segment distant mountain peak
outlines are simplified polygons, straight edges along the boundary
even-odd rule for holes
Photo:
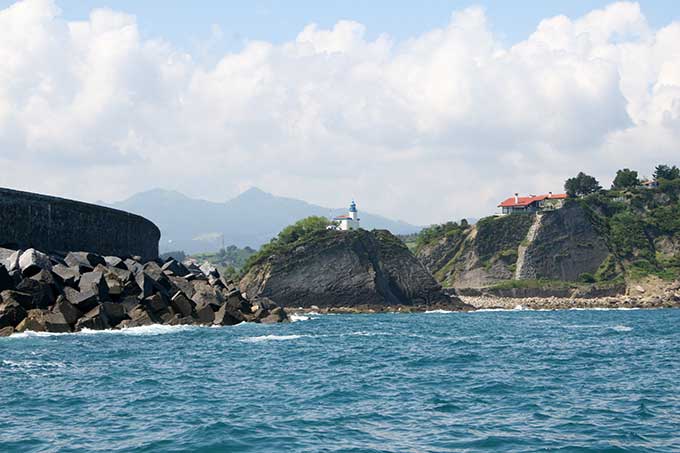
[[[263,190],[257,187],[253,186],[238,195],[235,199],[252,199],[273,198],[274,195]]]
[[[137,193],[128,198],[128,200],[141,199],[149,200],[147,199],[164,200],[168,201],[173,200],[185,200],[190,198],[178,191],[159,188],[154,188],[149,190]]]
[[[273,195],[257,187],[251,187],[234,198],[224,202],[215,202],[188,197],[174,190],[154,189],[139,193],[123,201],[111,204],[111,206],[141,215],[151,220],[158,225],[162,232],[161,251],[167,251],[171,248],[191,253],[202,251],[217,251],[222,245],[222,237],[226,245],[258,247],[266,243],[286,226],[310,215],[327,216],[333,213],[347,212],[342,209],[333,209],[311,204],[305,201]],[[361,215],[364,229],[381,228],[390,230],[398,235],[419,231],[420,227],[374,215],[364,211]]]

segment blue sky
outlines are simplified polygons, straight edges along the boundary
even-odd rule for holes
[[[197,1],[174,0],[56,0],[66,20],[85,20],[91,10],[97,8],[109,8],[135,15],[142,34],[147,38],[161,37],[190,52],[199,43],[210,39],[212,25],[219,25],[224,37],[213,45],[212,51],[218,54],[227,51],[239,50],[246,40],[263,40],[276,43],[292,40],[307,24],[316,23],[325,28],[331,28],[338,20],[347,19],[363,23],[367,28],[367,38],[371,39],[384,32],[399,40],[407,39],[432,29],[447,26],[452,12],[474,6],[483,6],[497,36],[509,44],[525,39],[543,18],[562,14],[572,17],[578,17],[594,9],[602,7],[613,2],[600,0],[482,0],[478,1],[460,0],[286,0],[227,0],[207,0]],[[661,26],[680,17],[680,0],[644,0],[639,2],[645,15],[652,26]],[[14,0],[0,0],[0,7],[10,6]]]
[[[76,0],[0,0],[0,186],[92,201],[117,201],[144,190],[163,188],[214,201],[226,200],[251,187],[325,206],[343,206],[354,197],[364,210],[420,225],[494,213],[498,202],[514,194],[560,192],[566,179],[584,170],[608,186],[618,168],[629,167],[649,176],[657,163],[680,164],[680,0],[630,2],[485,0],[298,1]]]

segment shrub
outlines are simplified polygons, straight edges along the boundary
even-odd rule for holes
[[[416,250],[420,250],[425,246],[433,243],[444,237],[453,237],[461,234],[470,226],[466,223],[460,225],[455,222],[449,222],[439,225],[433,225],[422,230],[418,235],[416,239]]]
[[[245,273],[255,264],[272,255],[286,251],[297,242],[301,242],[317,233],[327,230],[327,227],[334,223],[324,217],[316,216],[310,216],[284,228],[277,236],[268,243],[262,246],[258,252],[248,258],[244,266],[243,271]]]
[[[594,283],[596,282],[596,278],[590,273],[583,273],[579,275],[579,281],[583,282],[584,283]]]
[[[645,233],[644,222],[640,217],[629,211],[624,211],[613,216],[610,221],[610,236],[611,244],[616,250],[619,256],[629,258],[639,255],[648,256],[650,252],[650,243]]]
[[[509,250],[516,250],[525,238],[535,218],[535,215],[525,214],[519,214],[500,217],[488,217],[480,220],[477,224],[477,229],[476,250],[480,260],[485,261],[489,260],[497,254]]]

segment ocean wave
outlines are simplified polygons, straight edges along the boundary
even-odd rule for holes
[[[44,361],[46,362],[31,360],[2,360],[2,365],[7,367],[20,369],[24,370],[28,369],[49,368],[65,368],[66,364],[62,362],[52,361]]]
[[[437,309],[435,310],[430,310],[423,312],[426,314],[443,314],[454,313],[454,311],[445,310],[441,309]]]
[[[628,332],[633,330],[633,328],[628,326],[622,325],[617,325],[610,328],[618,332]]]
[[[362,336],[366,337],[379,336],[393,336],[394,334],[386,332],[381,332],[361,331],[357,331],[355,332],[349,332],[345,334],[341,334],[340,336]]]
[[[274,341],[282,341],[295,340],[303,337],[307,337],[307,335],[263,335],[265,336],[248,337],[240,339],[239,341],[247,343],[256,343]]]
[[[606,328],[607,326],[599,324],[595,325],[587,325],[576,324],[572,325],[563,325],[562,327],[569,329],[593,329]]]
[[[72,333],[61,333],[43,332],[25,331],[23,332],[15,333],[10,336],[4,338],[13,340],[15,339],[38,338],[42,337],[63,336],[72,335]]]
[[[110,333],[115,334],[135,336],[148,336],[161,335],[181,332],[186,331],[191,331],[203,328],[205,327],[197,326],[181,325],[173,326],[157,324],[153,324],[147,326],[133,327],[116,330],[104,331],[87,331],[86,328],[83,332],[87,334]]]
[[[582,325],[578,324],[573,325],[563,325],[562,327],[569,329],[598,329],[613,330],[619,332],[628,332],[633,330],[633,328],[628,326],[622,325],[617,325],[613,326],[598,324],[584,324]]]
[[[295,322],[312,320],[316,319],[311,316],[311,312],[306,315],[294,313],[289,316],[291,322]]]
[[[150,336],[168,334],[199,329],[205,327],[201,326],[193,326],[183,325],[173,326],[158,324],[154,324],[146,326],[134,327],[119,329],[98,330],[86,329],[76,332],[59,333],[27,331],[14,334],[6,338],[13,339],[19,339],[64,336],[118,335],[143,336]]]

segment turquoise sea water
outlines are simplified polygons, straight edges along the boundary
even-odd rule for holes
[[[621,311],[493,312],[359,315],[318,315],[286,325],[243,325],[219,328],[153,326],[125,331],[43,336],[33,334],[0,339],[0,451],[129,452],[452,452],[456,451],[661,452],[680,451],[680,310]]]

